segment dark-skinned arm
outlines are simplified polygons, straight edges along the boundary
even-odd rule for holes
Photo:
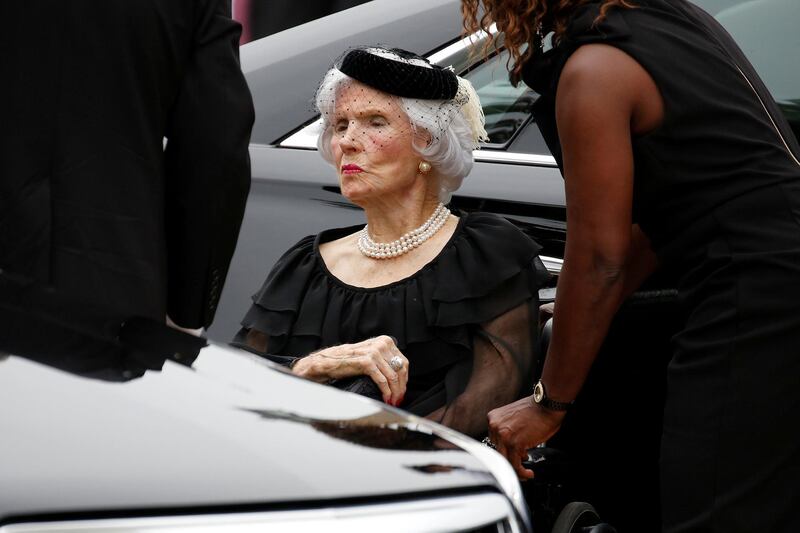
[[[549,397],[558,401],[572,401],[580,390],[609,328],[610,323],[621,302],[654,268],[655,260],[642,233],[632,222],[633,162],[632,137],[644,124],[662,116],[660,96],[652,80],[640,65],[620,50],[606,45],[585,45],[572,55],[561,74],[556,99],[556,118],[563,152],[567,214],[567,235],[564,265],[559,278],[552,337],[542,377]],[[520,465],[529,448],[547,440],[559,429],[564,413],[541,408],[528,397],[489,413],[490,436],[523,480],[534,475]],[[654,94],[658,104],[657,113],[653,113],[652,98]]]

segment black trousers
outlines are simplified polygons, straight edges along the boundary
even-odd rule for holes
[[[670,256],[681,277],[679,287],[687,312],[686,326],[674,338],[674,355],[669,367],[661,460],[663,531],[671,533],[725,532],[800,533],[800,186],[794,184],[760,189],[718,207],[686,231],[685,236],[670,246]]]

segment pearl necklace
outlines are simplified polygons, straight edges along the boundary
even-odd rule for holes
[[[372,240],[368,232],[368,224],[359,233],[357,244],[358,249],[363,255],[376,259],[389,259],[403,255],[414,249],[429,239],[441,229],[448,219],[450,211],[440,202],[430,218],[419,227],[410,231],[398,239],[388,243],[378,243]]]

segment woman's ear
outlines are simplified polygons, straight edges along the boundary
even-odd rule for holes
[[[413,135],[413,142],[414,146],[427,148],[431,143],[433,139],[432,135],[426,129],[422,128],[415,128]]]

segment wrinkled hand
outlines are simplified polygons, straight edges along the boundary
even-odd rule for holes
[[[522,461],[528,459],[527,450],[536,446],[552,437],[559,429],[565,413],[545,409],[534,403],[530,396],[507,405],[490,411],[488,415],[489,427],[489,439],[495,444],[497,451],[506,457],[520,479],[524,480],[533,478],[533,471],[523,468]]]
[[[384,402],[396,406],[400,404],[406,392],[409,362],[400,351],[391,337],[384,335],[353,344],[344,344],[323,349],[298,360],[292,369],[295,374],[319,382],[361,375],[367,375],[374,381],[381,391]],[[397,372],[390,366],[389,361],[396,356],[400,357],[403,363],[402,368]]]

